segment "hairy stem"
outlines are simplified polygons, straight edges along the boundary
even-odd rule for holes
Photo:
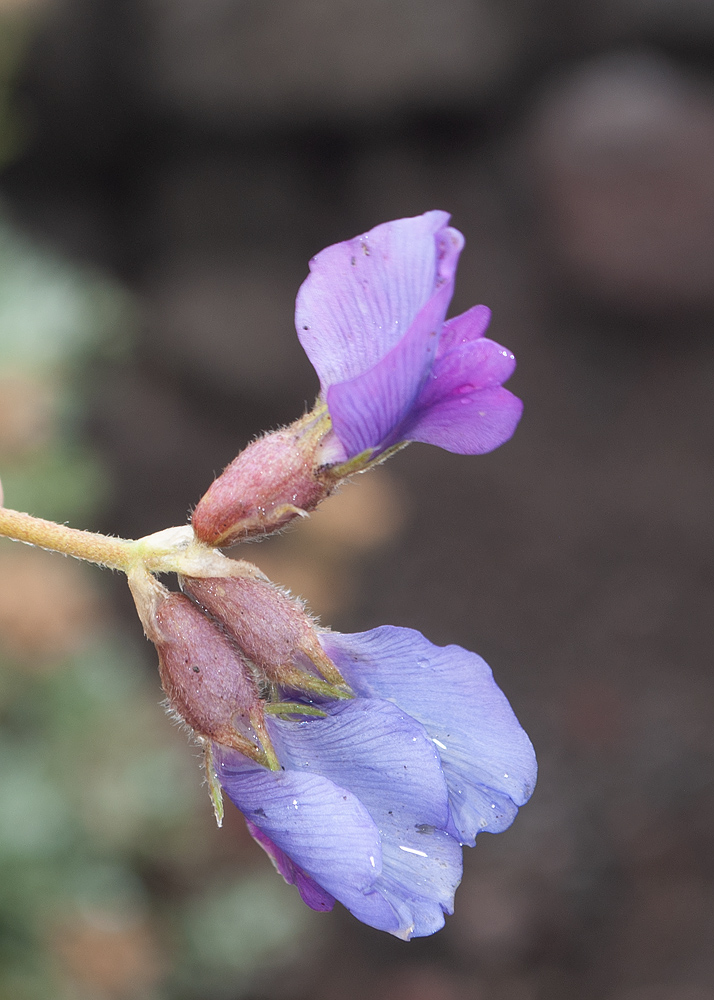
[[[92,562],[107,567],[124,571],[136,560],[135,542],[83,531],[0,506],[0,535],[16,540]]]

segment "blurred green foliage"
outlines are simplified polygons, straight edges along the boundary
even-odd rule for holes
[[[0,364],[7,366],[30,367],[37,376],[44,371],[52,373],[87,359],[88,353],[121,354],[128,350],[127,330],[132,320],[132,302],[125,292],[99,272],[77,267],[56,254],[39,247],[13,228],[0,213]]]
[[[0,381],[13,383],[14,396],[0,403],[0,420],[19,422],[18,412],[30,408],[25,420],[24,437],[29,439],[3,449],[3,439],[0,435],[0,454],[4,451],[2,475],[6,505],[40,516],[63,521],[72,518],[80,525],[103,502],[107,475],[98,457],[81,439],[81,373],[93,356],[120,356],[128,351],[135,320],[131,298],[102,274],[74,266],[57,255],[38,247],[13,229],[0,212]]]

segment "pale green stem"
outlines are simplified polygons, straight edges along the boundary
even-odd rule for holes
[[[190,525],[173,527],[136,540],[127,540],[79,530],[6,508],[0,506],[0,535],[127,573],[138,567],[149,573],[176,573],[197,577],[255,576],[265,579],[257,568],[243,561],[229,559],[216,549],[197,540]]]
[[[126,571],[131,564],[136,559],[133,541],[87,532],[6,508],[0,506],[0,535],[16,540],[92,562],[109,568]]]

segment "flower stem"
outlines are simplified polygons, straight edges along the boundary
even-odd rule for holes
[[[111,568],[124,571],[136,560],[136,551],[134,542],[127,540],[84,531],[32,516],[26,513],[0,507],[0,535],[23,542],[92,562]]]

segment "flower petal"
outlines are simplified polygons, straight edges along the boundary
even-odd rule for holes
[[[375,889],[389,902],[399,916],[400,930],[391,932],[406,940],[433,934],[444,925],[444,913],[453,914],[454,893],[462,877],[462,851],[458,840],[444,831],[419,829],[409,837],[401,836],[398,842],[389,837],[383,844],[383,874],[376,880]]]
[[[425,384],[437,351],[439,332],[453,292],[453,277],[446,280],[419,312],[404,336],[374,367],[350,380],[332,385],[327,390],[326,397],[334,434],[341,443],[346,458],[354,457],[369,449],[382,451],[405,438],[403,428]]]
[[[331,706],[328,717],[295,724],[284,720],[270,720],[271,735],[281,763],[292,769],[316,771],[359,797],[380,829],[382,841],[382,869],[362,901],[335,894],[359,919],[405,938],[432,933],[444,924],[443,912],[452,912],[454,892],[461,878],[462,863],[459,843],[442,830],[449,820],[448,795],[437,750],[422,726],[394,705],[381,700],[358,700]],[[393,917],[393,926],[386,926],[378,910],[379,923],[375,922],[375,897],[389,904]]]
[[[415,414],[414,421],[404,428],[403,439],[432,444],[457,454],[482,454],[492,451],[511,438],[522,415],[523,405],[519,399],[503,387],[492,389],[482,389],[449,398]]]
[[[449,791],[453,825],[448,828],[464,843],[472,846],[479,831],[499,832],[511,824],[519,807],[530,797],[536,780],[537,769],[533,747],[495,681],[487,664],[478,656],[457,646],[436,647],[415,630],[385,626],[364,633],[349,635],[326,633],[321,636],[322,645],[359,696],[390,699],[422,724],[438,748]]]
[[[421,216],[385,223],[354,239],[330,246],[315,256],[310,264],[310,274],[299,290],[296,305],[296,325],[299,338],[320,379],[324,394],[330,385],[353,379],[371,368],[402,339],[420,311],[443,281],[453,276],[463,239],[455,230],[447,229],[449,216],[446,212],[432,211]],[[448,251],[455,241],[458,246],[453,252]]]
[[[289,885],[296,885],[304,902],[313,909],[325,912],[333,910],[335,899],[320,886],[289,857],[254,824],[246,820],[247,827],[251,835],[270,857],[276,869]]]
[[[491,321],[491,310],[483,305],[476,305],[462,314],[447,321],[442,328],[437,355],[437,360],[454,349],[468,342],[482,338]]]
[[[382,812],[406,826],[422,823],[441,828],[448,822],[448,797],[438,752],[422,726],[397,706],[387,701],[356,699],[321,706],[328,716],[298,721],[270,718],[267,723],[279,761],[286,769],[321,775],[356,795],[379,825]]]
[[[351,793],[321,775],[291,771],[270,771],[233,751],[214,744],[213,749],[217,776],[225,792],[252,825],[260,830],[264,837],[282,853],[275,859],[282,865],[282,855],[287,857],[331,896],[340,900],[350,909],[352,904],[368,911],[371,923],[381,929],[392,930],[399,926],[393,911],[383,897],[369,891],[382,870],[382,857],[379,831],[364,805]],[[293,871],[286,865],[289,876]]]
[[[486,307],[478,306],[444,324],[435,361],[403,431],[404,439],[434,444],[458,453],[471,454],[488,452],[508,440],[515,429],[522,411],[521,401],[500,386],[511,376],[515,367],[515,356],[504,347],[481,335],[488,325],[490,312]]]

